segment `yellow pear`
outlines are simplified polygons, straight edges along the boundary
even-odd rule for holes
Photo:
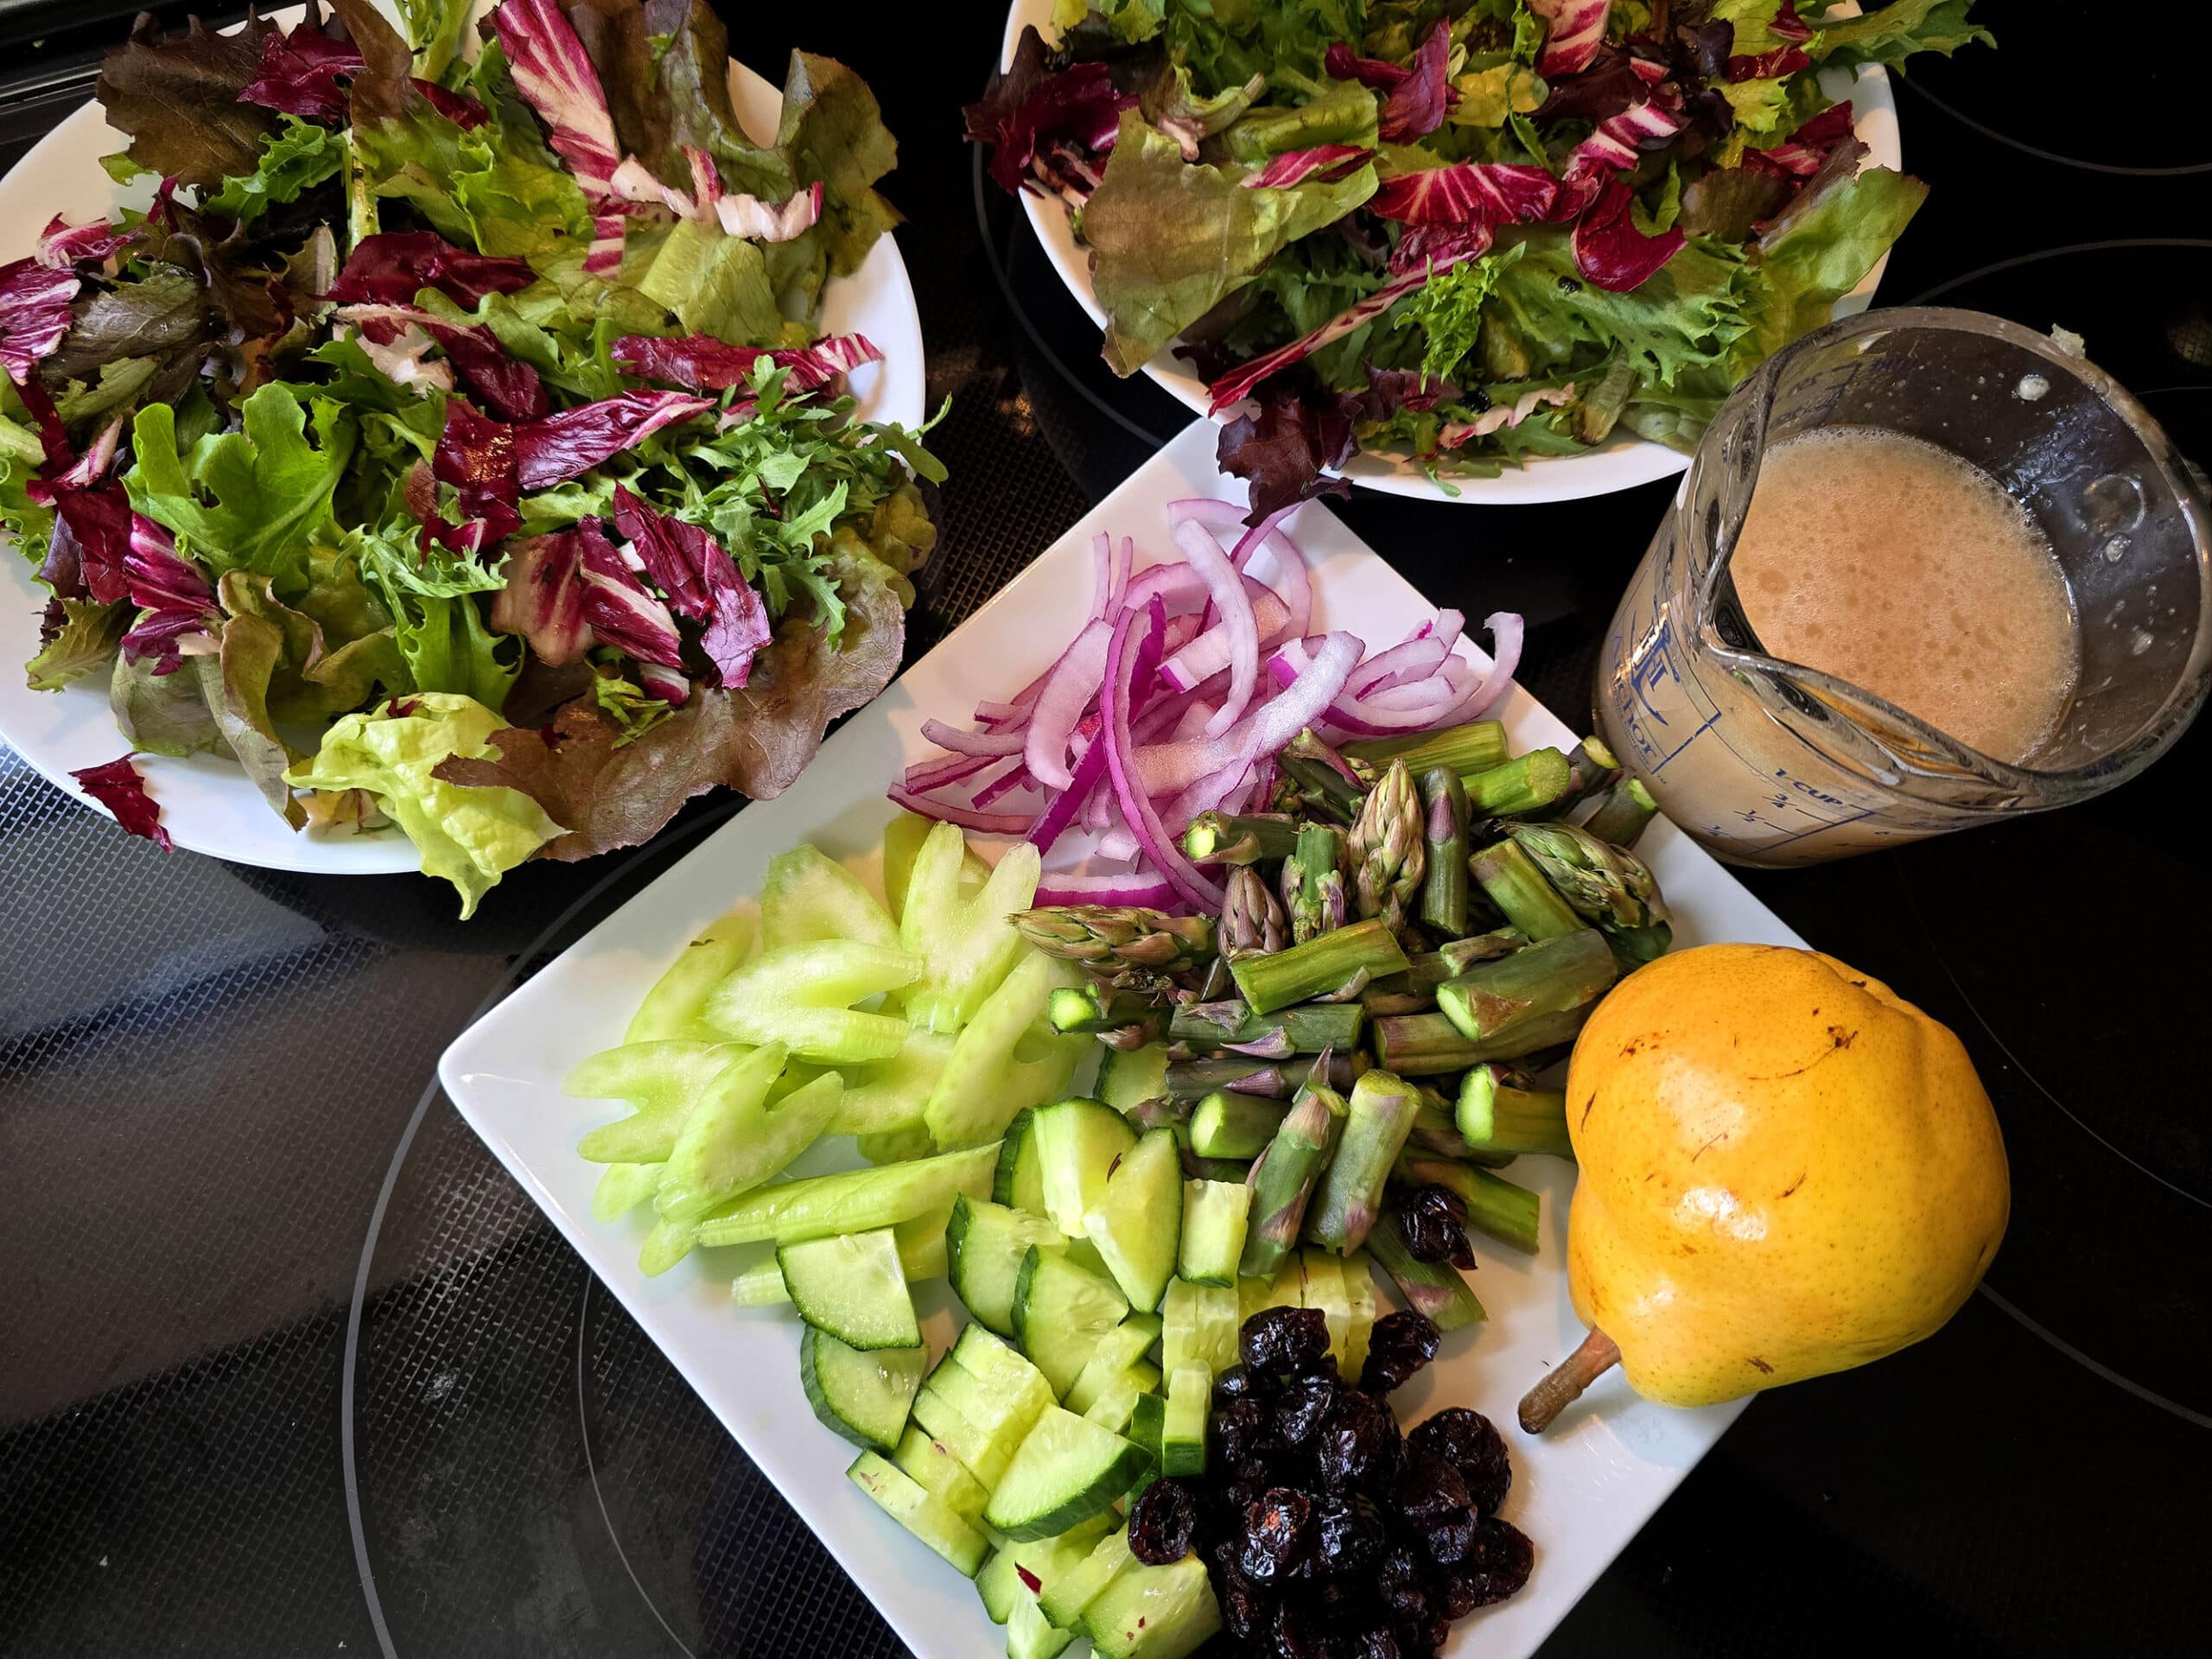
[[[1575,1043],[1567,1089],[1567,1125],[1580,1168],[1568,1224],[1570,1293],[1592,1336],[1523,1402],[1522,1423],[1535,1433],[1616,1357],[1638,1394],[1669,1405],[1702,1406],[1876,1359],[1932,1334],[1958,1309],[1995,1255],[2008,1217],[2010,1181],[1992,1103],[1956,1035],[1879,982],[1815,951],[1738,943],[1670,954],[1629,976],[1599,1007]]]

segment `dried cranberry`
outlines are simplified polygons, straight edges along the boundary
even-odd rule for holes
[[[1213,1403],[1217,1410],[1231,1400],[1257,1392],[1263,1394],[1268,1393],[1273,1379],[1238,1363],[1223,1371],[1215,1378],[1213,1384]]]
[[[1263,1454],[1273,1440],[1273,1416],[1268,1407],[1258,1399],[1249,1395],[1232,1400],[1228,1405],[1212,1414],[1211,1424],[1216,1453],[1224,1465],[1237,1465]]]
[[[1228,1630],[1240,1640],[1248,1640],[1259,1635],[1268,1628],[1270,1606],[1258,1588],[1231,1563],[1220,1568],[1214,1576],[1215,1590]]]
[[[1494,1512],[1503,1503],[1510,1485],[1512,1473],[1507,1446],[1495,1427],[1479,1413],[1456,1406],[1438,1413],[1409,1433],[1408,1445],[1434,1452],[1457,1467],[1478,1510],[1485,1515]]]
[[[1303,1446],[1321,1422],[1341,1391],[1336,1380],[1326,1376],[1314,1375],[1294,1378],[1285,1386],[1275,1405],[1274,1425],[1277,1435],[1287,1446]]]
[[[1478,1521],[1472,1507],[1455,1510],[1427,1522],[1421,1539],[1431,1560],[1444,1567],[1461,1562],[1471,1550]]]
[[[1454,1511],[1471,1510],[1471,1500],[1456,1468],[1431,1451],[1409,1446],[1400,1466],[1393,1494],[1395,1511],[1419,1530],[1430,1522],[1449,1517]]]
[[[1278,1603],[1274,1611],[1270,1630],[1275,1659],[1322,1659],[1321,1638],[1300,1609],[1288,1601]]]
[[[1244,1365],[1255,1370],[1300,1372],[1313,1370],[1328,1355],[1328,1335],[1325,1318],[1319,1309],[1274,1307],[1263,1310],[1244,1322],[1239,1337]]]
[[[1248,1576],[1264,1584],[1292,1578],[1310,1542],[1312,1518],[1310,1502],[1304,1494],[1290,1488],[1270,1488],[1259,1501],[1248,1506],[1237,1563]]]
[[[1450,1262],[1469,1270],[1475,1265],[1465,1233],[1466,1205],[1459,1195],[1438,1184],[1420,1187],[1401,1200],[1400,1223],[1408,1253],[1425,1262]]]
[[[1439,1614],[1402,1623],[1394,1632],[1402,1654],[1408,1659],[1433,1659],[1450,1640],[1451,1621]]]
[[[1432,1605],[1426,1569],[1412,1550],[1402,1546],[1391,1549],[1383,1558],[1377,1572],[1377,1589],[1394,1620],[1402,1625],[1427,1618]]]
[[[1340,1491],[1386,1481],[1395,1471],[1402,1443],[1394,1417],[1386,1404],[1363,1392],[1341,1392],[1309,1445],[1319,1478],[1326,1488]]]
[[[1533,1548],[1529,1539],[1510,1523],[1491,1517],[1477,1522],[1471,1548],[1451,1573],[1465,1585],[1460,1593],[1473,1597],[1472,1606],[1486,1605],[1516,1594],[1525,1584],[1533,1568]]]
[[[1424,1315],[1408,1309],[1392,1313],[1376,1322],[1370,1333],[1370,1346],[1359,1386],[1371,1394],[1384,1394],[1395,1389],[1434,1357],[1441,1337],[1437,1326]]]
[[[1189,1552],[1197,1523],[1197,1503],[1188,1489],[1179,1480],[1162,1478],[1149,1484],[1129,1509],[1128,1535],[1128,1548],[1139,1561],[1149,1566],[1165,1566],[1181,1560]]]
[[[1325,1572],[1353,1573],[1363,1571],[1381,1557],[1388,1542],[1382,1515],[1371,1500],[1360,1493],[1325,1500],[1319,1511],[1316,1537],[1316,1562]]]
[[[1402,1659],[1402,1652],[1391,1631],[1386,1628],[1377,1628],[1358,1632],[1350,1639],[1349,1651],[1354,1659]]]

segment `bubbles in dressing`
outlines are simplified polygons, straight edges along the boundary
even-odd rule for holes
[[[2054,730],[2071,699],[2079,672],[2078,634],[2071,596],[2049,544],[2025,511],[1989,476],[1929,442],[1869,429],[1835,428],[1787,440],[1767,449],[1732,565],[1734,585],[1748,620],[1769,654],[1822,671],[1882,696],[1979,751],[2010,763],[2027,760]]]

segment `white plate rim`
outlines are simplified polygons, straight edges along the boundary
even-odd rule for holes
[[[1472,505],[1534,505],[1609,494],[1681,473],[1691,458],[1656,442],[1621,435],[1583,455],[1532,458],[1519,467],[1506,466],[1497,478],[1451,478],[1453,495],[1428,479],[1408,460],[1362,453],[1338,472],[1363,487],[1412,499]],[[1103,334],[1107,319],[1092,288],[1088,255],[1075,238],[1061,202],[1024,189],[1020,204],[1048,262],[1077,302]],[[1828,72],[1831,95],[1842,92],[1853,99],[1856,136],[1869,146],[1868,165],[1900,168],[1902,154],[1896,103],[1886,70],[1872,64],[1861,67],[1846,86],[1839,72]],[[1205,382],[1173,356],[1173,343],[1141,365],[1146,376],[1196,415],[1206,416],[1209,399]],[[1034,25],[1050,41],[1052,0],[1012,0],[1001,44],[1001,68],[1009,67],[1024,26]],[[1867,309],[1890,260],[1886,251],[1856,288],[1835,303],[1832,315],[1838,319]],[[1855,13],[1853,0],[1846,0],[1842,16]]]

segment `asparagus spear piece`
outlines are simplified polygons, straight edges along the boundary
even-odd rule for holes
[[[1289,919],[1294,943],[1301,944],[1344,925],[1349,910],[1343,870],[1344,838],[1340,831],[1327,824],[1310,824],[1301,827],[1292,853],[1282,864],[1281,877],[1281,895]]]
[[[1407,972],[1376,981],[1376,990],[1382,992],[1433,992],[1436,987],[1463,973],[1478,963],[1509,955],[1528,942],[1517,930],[1510,927],[1443,943],[1437,950],[1410,955]]]
[[[1142,1040],[1157,1039],[1165,1014],[1150,996],[1134,991],[1116,989],[1096,982],[1088,982],[1080,987],[1056,987],[1048,998],[1047,1016],[1055,1029],[1062,1033],[1093,1034],[1119,1032],[1132,1027],[1153,1027]]]
[[[1568,755],[1569,782],[1562,794],[1541,810],[1546,818],[1564,818],[1584,802],[1604,792],[1621,773],[1618,760],[1600,738],[1592,735],[1584,739]]]
[[[1554,747],[1543,747],[1479,772],[1462,776],[1471,814],[1477,817],[1531,814],[1549,806],[1567,792],[1573,778],[1567,756]]]
[[[1438,989],[1439,1008],[1468,1041],[1484,1050],[1482,1059],[1511,1058],[1561,1041],[1560,1020],[1571,1020],[1571,1035],[1618,977],[1618,967],[1602,934],[1587,927],[1560,938],[1543,941],[1507,957],[1479,965]],[[1541,1040],[1524,1042],[1532,1033]]]
[[[1200,915],[1178,917],[1141,906],[1080,906],[1036,907],[1009,918],[1025,938],[1048,956],[1078,964],[1117,985],[1143,989],[1162,982],[1169,974],[1206,964],[1216,956],[1216,933],[1212,918]]]
[[[1246,956],[1281,950],[1288,942],[1288,925],[1281,905],[1257,872],[1247,865],[1233,868],[1229,878],[1219,934],[1220,951],[1233,964]]]
[[[1667,922],[1669,914],[1651,871],[1634,853],[1614,846],[1584,829],[1563,823],[1516,823],[1507,830],[1510,839],[1536,867],[1551,887],[1581,918],[1606,930],[1651,928]]]
[[[1334,1147],[1349,1108],[1343,1096],[1324,1084],[1306,1089],[1250,1170],[1249,1179],[1252,1191],[1247,1239],[1239,1266],[1240,1276],[1272,1277],[1296,1247],[1310,1195]]]
[[[1125,1109],[1124,1115],[1140,1133],[1163,1128],[1170,1129],[1175,1135],[1179,1146],[1188,1147],[1191,1138],[1190,1122],[1192,1109],[1191,1101],[1169,1095],[1144,1100]]]
[[[1459,1195],[1466,1203],[1469,1225],[1504,1244],[1530,1255],[1537,1252],[1541,1203],[1539,1195],[1482,1167],[1453,1160],[1424,1158],[1409,1153],[1398,1160],[1391,1173],[1393,1180],[1404,1186],[1441,1185]]]
[[[1623,777],[1611,785],[1582,827],[1588,832],[1620,849],[1631,849],[1657,812],[1656,803],[1643,782],[1632,777]]]
[[[1367,796],[1346,840],[1346,858],[1351,874],[1355,908],[1363,918],[1381,918],[1397,931],[1420,890],[1426,868],[1425,817],[1419,792],[1402,761],[1395,761]]]
[[[1475,881],[1513,926],[1533,942],[1564,937],[1582,928],[1586,924],[1546,880],[1542,873],[1516,841],[1508,838],[1482,850],[1471,858],[1470,868]]]
[[[1410,1084],[1386,1071],[1370,1070],[1355,1083],[1340,1141],[1314,1197],[1308,1232],[1317,1243],[1340,1255],[1359,1249],[1374,1225],[1391,1169],[1402,1153],[1418,1110],[1419,1098]]]
[[[1513,1154],[1472,1150],[1466,1144],[1454,1122],[1452,1109],[1430,1084],[1415,1078],[1413,1082],[1421,1102],[1407,1142],[1408,1151],[1475,1163],[1485,1167],[1503,1167],[1512,1161]]]
[[[1294,1053],[1319,1053],[1332,1047],[1348,1051],[1357,1042],[1365,1014],[1359,1003],[1296,1005],[1269,1014],[1256,1014],[1240,998],[1217,1001],[1185,1003],[1176,1008],[1167,1028],[1170,1040],[1186,1041],[1201,1047],[1233,1049],[1260,1058],[1284,1058]],[[1276,1039],[1281,1039],[1281,1052],[1273,1052]]]
[[[1499,1067],[1479,1065],[1471,1068],[1463,1081],[1454,1117],[1454,1128],[1465,1145],[1476,1152],[1548,1154],[1571,1160],[1575,1158],[1567,1131],[1564,1091],[1525,1090],[1503,1082]]]
[[[1194,1103],[1217,1090],[1279,1100],[1289,1097],[1309,1074],[1305,1065],[1235,1057],[1172,1062],[1166,1069],[1166,1085],[1171,1097]],[[1332,1086],[1351,1087],[1355,1062],[1348,1056],[1327,1055],[1325,1076]]]
[[[1300,830],[1294,818],[1277,814],[1230,815],[1209,810],[1193,819],[1181,837],[1184,852],[1194,863],[1205,864],[1243,865],[1283,859],[1289,855]]]
[[[1218,1090],[1200,1101],[1192,1113],[1189,1133],[1192,1150],[1199,1156],[1211,1159],[1249,1160],[1261,1154],[1280,1128],[1286,1115],[1284,1108],[1258,1097]]]
[[[1430,1319],[1442,1332],[1484,1320],[1487,1316],[1460,1271],[1449,1262],[1425,1262],[1414,1257],[1408,1248],[1395,1210],[1386,1211],[1369,1235],[1366,1246],[1369,1255],[1395,1281],[1411,1308]]]
[[[1421,773],[1421,791],[1426,809],[1426,872],[1421,893],[1420,919],[1453,938],[1467,932],[1467,806],[1465,792],[1456,772],[1438,765]]]
[[[1297,782],[1301,795],[1310,807],[1321,809],[1325,815],[1348,823],[1358,813],[1364,797],[1377,779],[1377,768],[1350,760],[1309,729],[1302,730],[1277,757],[1278,765]]]
[[[1440,1012],[1376,1017],[1370,1024],[1371,1040],[1378,1066],[1404,1077],[1437,1076],[1462,1071],[1483,1059],[1482,1049],[1465,1038],[1447,1018]]]
[[[1330,995],[1355,995],[1375,977],[1407,971],[1408,960],[1386,922],[1376,918],[1342,927],[1271,954],[1243,957],[1231,962],[1231,973],[1245,1000],[1255,1012],[1267,1014],[1295,1003]]]
[[[1349,758],[1379,763],[1395,759],[1416,772],[1436,766],[1446,766],[1460,774],[1484,772],[1503,764],[1510,756],[1503,723],[1496,720],[1478,720],[1417,736],[1364,740],[1345,744],[1342,752]]]

